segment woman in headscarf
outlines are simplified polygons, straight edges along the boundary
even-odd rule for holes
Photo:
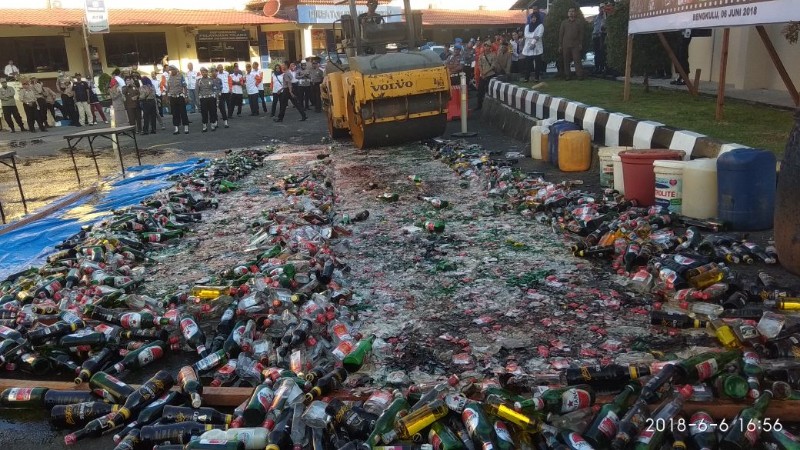
[[[113,78],[110,84],[109,92],[112,102],[113,121],[115,126],[129,122],[125,106],[125,99],[123,93],[124,85],[118,82],[117,78]]]
[[[530,16],[530,23],[525,27],[524,34],[524,45],[522,53],[525,57],[524,72],[525,82],[530,82],[530,75],[532,71],[534,75],[534,82],[539,82],[541,73],[544,66],[542,61],[543,47],[542,39],[544,31],[544,26],[539,20],[539,16],[535,14]]]

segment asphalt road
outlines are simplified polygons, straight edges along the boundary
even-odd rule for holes
[[[319,145],[326,142],[327,130],[324,113],[308,112],[309,120],[301,122],[299,113],[290,106],[282,123],[275,123],[269,115],[249,116],[249,109],[245,106],[240,117],[234,117],[229,121],[230,127],[202,133],[200,113],[190,114],[190,134],[172,135],[171,116],[164,117],[166,130],[158,130],[157,134],[136,136],[143,164],[157,164],[184,160],[191,157],[212,157],[226,149],[265,145],[275,141],[300,145]],[[0,153],[11,150],[17,152],[19,172],[29,212],[42,207],[62,196],[86,187],[104,178],[121,174],[119,157],[107,140],[99,139],[95,142],[98,146],[97,164],[100,172],[98,176],[86,142],[80,143],[76,161],[81,180],[79,184],[69,155],[64,135],[84,130],[83,127],[54,127],[43,133],[11,133],[7,130],[0,132]],[[504,136],[481,121],[478,113],[469,117],[469,131],[478,131],[480,135],[470,140],[504,152],[521,150],[524,145]],[[0,165],[0,202],[9,220],[22,216],[24,210],[12,171]],[[126,167],[137,164],[132,140],[121,136],[122,157]],[[460,121],[449,122],[445,137],[460,130]],[[470,108],[475,106],[475,94],[471,91]]]

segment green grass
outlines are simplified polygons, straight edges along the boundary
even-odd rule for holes
[[[539,91],[553,96],[560,97],[617,112],[628,114],[637,118],[659,122],[677,128],[698,132],[725,142],[737,143],[757,148],[769,149],[779,155],[783,153],[789,133],[793,125],[792,112],[766,106],[752,104],[742,101],[726,98],[724,109],[724,119],[718,123],[715,119],[716,99],[701,95],[695,98],[685,92],[653,88],[649,92],[644,92],[643,86],[635,85],[631,86],[631,101],[623,102],[623,83],[605,80],[590,79],[582,82],[576,81],[547,80],[547,85]]]

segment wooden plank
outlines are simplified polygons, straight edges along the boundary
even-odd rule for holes
[[[762,25],[757,25],[756,29],[771,59],[783,81],[796,106],[800,106],[800,94],[795,87],[793,82],[781,60],[770,38],[765,29]]]
[[[623,100],[627,102],[630,100],[631,78],[632,64],[633,42],[633,34],[628,34],[627,42],[626,59],[625,75]]]
[[[700,78],[701,76],[701,70],[699,67],[698,69],[696,69],[693,83],[695,87],[696,85],[699,91]]]
[[[215,387],[205,386],[202,395],[204,406],[223,407],[233,408],[239,405],[251,396],[253,388],[247,387]],[[684,404],[683,412],[688,416],[698,411],[706,411],[716,420],[731,419],[743,408],[752,404],[752,402],[738,402],[730,400],[718,400],[711,402],[688,402]],[[61,390],[88,390],[88,382],[78,386],[71,382],[0,379],[0,391],[10,388],[19,387],[25,388],[36,387],[44,387]],[[794,422],[800,422],[800,401],[771,401],[765,415],[773,421],[778,418],[782,423]],[[365,400],[365,397],[356,397],[343,391],[332,396],[344,400]],[[595,403],[602,404],[613,402],[614,396],[598,396]],[[654,410],[660,405],[654,404],[650,408]],[[135,388],[139,385],[130,385]],[[178,390],[177,386],[172,390]]]
[[[684,81],[689,91],[693,96],[697,96],[699,92],[698,86],[691,81],[688,76],[681,64],[680,65],[676,56],[663,33],[659,32],[657,34],[662,45],[670,58],[673,65],[678,71],[681,77]]]
[[[723,120],[723,112],[725,96],[725,88],[729,47],[730,28],[725,28],[723,32],[723,37],[720,61],[720,71],[717,96],[715,117],[717,121]]]

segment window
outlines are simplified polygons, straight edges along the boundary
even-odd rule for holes
[[[68,70],[68,63],[64,36],[31,36],[29,37],[16,37],[0,38],[0,60],[5,67],[8,60],[12,60],[22,73],[52,72],[60,70]]]
[[[134,65],[147,65],[159,63],[167,52],[166,38],[164,33],[114,33],[104,35],[107,66],[128,67]]]

